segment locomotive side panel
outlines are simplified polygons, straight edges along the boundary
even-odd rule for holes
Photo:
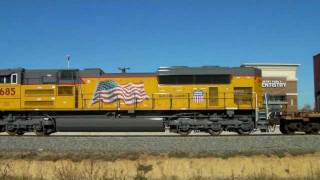
[[[56,94],[55,98],[56,104],[59,109],[70,110],[77,110],[79,106],[78,103],[78,85],[60,85],[56,87]]]
[[[260,98],[260,94],[257,94],[255,86],[256,86],[255,81],[255,76],[234,76],[232,80],[232,82],[230,88],[232,88],[231,93],[227,93],[232,97],[233,95],[233,100],[232,104],[230,101],[230,106],[234,106],[238,109],[242,109],[246,110],[255,109],[257,105],[256,102],[256,98]]]
[[[7,111],[14,110],[18,110],[21,108],[20,103],[21,96],[20,93],[20,85],[16,84],[0,84],[0,111]]]
[[[27,111],[36,110],[40,110],[53,111],[60,110],[64,111],[71,110],[76,110],[76,97],[75,93],[76,85],[60,85],[50,84],[48,85],[41,84],[37,85],[21,85],[21,111],[25,110]]]
[[[56,109],[56,105],[55,100],[56,89],[54,85],[22,85],[21,88],[21,109],[30,110],[51,109]]]
[[[126,76],[117,77],[82,78],[82,82],[79,97],[79,108],[85,110],[213,110],[238,109],[248,110],[256,108],[256,97],[260,103],[261,95],[259,92],[259,87],[254,76],[236,76],[232,78],[229,84],[181,84],[177,85],[159,84],[157,76],[144,76],[142,77]]]
[[[169,85],[159,85],[159,93],[156,97],[156,107],[171,109],[178,110],[224,110],[229,109],[234,110],[238,110],[240,109],[245,110],[256,109],[256,98],[260,98],[261,94],[256,92],[257,88],[255,80],[255,77],[251,76],[242,77],[238,76],[236,77],[232,77],[230,84],[195,84],[187,85],[189,84]],[[161,101],[166,101],[165,105],[160,104]]]
[[[140,75],[131,74],[125,74],[105,75],[93,77],[81,77],[80,83],[68,84],[58,83],[58,80],[51,83],[15,84],[0,84],[0,109],[4,110],[21,111],[31,111],[36,110],[55,111],[59,110],[64,111],[70,111],[119,110],[192,110],[224,110],[229,109],[240,110],[248,110],[256,108],[256,100],[261,105],[262,98],[260,89],[261,89],[260,81],[258,76],[230,76],[230,82],[226,83],[211,83],[195,84],[184,80],[187,84],[164,84],[159,82],[159,78],[156,74]],[[33,78],[44,79],[38,76]],[[31,81],[28,79],[25,83]]]
[[[139,77],[129,76],[119,76],[117,77],[98,77],[82,78],[81,91],[81,96],[79,100],[83,110],[152,110],[152,94],[157,93],[157,80],[155,76],[143,76]]]

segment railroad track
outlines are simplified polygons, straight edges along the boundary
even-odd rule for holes
[[[18,137],[16,138],[23,137],[33,137],[31,138],[38,137],[50,138],[61,137],[159,137],[159,138],[163,137],[168,138],[172,137],[177,138],[199,137],[209,137],[213,138],[226,137],[252,137],[257,136],[255,137],[264,136],[266,137],[271,136],[316,136],[318,135],[313,135],[301,133],[297,134],[290,135],[278,134],[254,134],[246,135],[230,134],[226,134],[215,136],[208,135],[204,134],[194,135],[182,136],[178,134],[176,135],[169,134],[167,135],[142,135],[144,134],[138,135],[116,135],[118,134],[112,135],[73,135],[75,134],[69,135],[60,135],[62,134],[56,135],[53,134],[49,136],[42,136],[30,135],[16,136],[12,136],[5,134],[1,134],[0,137]]]
[[[210,137],[214,138],[221,137],[229,137],[227,136],[233,137],[237,136],[241,137],[254,136],[289,136],[304,135],[308,136],[308,135],[302,132],[297,132],[293,135],[286,135],[282,134],[279,130],[278,126],[273,132],[263,133],[259,131],[252,132],[250,135],[240,135],[236,133],[232,132],[226,132],[226,131],[221,134],[217,136],[211,136],[210,134],[203,132],[193,132],[187,136],[181,136],[180,134],[167,132],[60,132],[54,133],[49,136],[44,136],[47,137],[168,137],[179,137],[183,138],[188,137]],[[43,137],[41,136],[37,136],[33,133],[27,133],[22,136],[13,136],[16,137]],[[11,137],[6,133],[0,133],[0,137]]]
[[[88,136],[70,135],[55,135],[47,137],[39,137],[30,135],[24,136],[9,136],[5,135],[0,137],[0,152],[4,153],[7,152],[56,152],[77,154],[78,153],[102,153],[112,154],[141,153],[173,153],[212,154],[238,154],[249,153],[258,154],[287,153],[301,153],[320,152],[320,136],[316,135],[283,135],[275,134],[271,135],[259,134],[246,136],[230,135],[215,136],[217,137],[203,135],[203,136],[196,135],[186,136],[173,136],[169,135],[161,136],[113,136],[96,136],[92,135]]]
[[[188,136],[181,136],[181,135],[177,133],[165,132],[57,132],[50,135],[50,137],[103,137],[138,137],[142,136],[147,137],[196,137],[211,137],[210,133],[192,131]],[[259,136],[278,135],[282,135],[279,129],[279,127],[274,128],[271,132],[265,133],[261,133],[260,131],[256,131],[252,132],[249,136]],[[212,137],[225,136],[244,136],[234,132],[223,131],[220,135],[216,136],[212,136]],[[37,136],[32,132],[28,132],[23,135],[23,137],[32,137]],[[1,133],[0,132],[0,137],[6,136],[10,136],[5,132]],[[299,134],[305,134],[303,133],[296,133]]]

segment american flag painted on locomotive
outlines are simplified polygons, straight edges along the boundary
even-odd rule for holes
[[[108,80],[106,81],[102,81],[98,84],[92,100],[92,104],[99,102],[110,103],[112,103],[119,99],[123,100],[125,104],[133,104],[137,102],[138,103],[144,101],[145,99],[149,99],[149,97],[146,93],[144,87],[144,83],[129,83],[121,85],[116,82],[112,80]]]
[[[196,103],[201,103],[204,99],[204,92],[201,90],[197,90],[193,91],[193,101]]]

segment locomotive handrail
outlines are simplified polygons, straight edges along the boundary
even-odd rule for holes
[[[244,108],[249,109],[249,108],[253,109],[254,107],[258,107],[257,97],[255,98],[257,102],[253,102],[255,93],[241,93],[227,92],[223,92],[215,96],[209,97],[208,93],[205,93],[202,99],[202,103],[197,103],[193,101],[193,96],[189,93],[156,93],[152,94],[151,98],[143,100],[151,104],[148,109],[154,109],[158,108],[157,103],[165,103],[166,100],[168,104],[167,108],[171,110],[174,109],[204,109],[208,110],[216,108],[223,109],[227,109],[234,108],[239,109]],[[120,110],[122,106],[127,108],[131,106],[134,110],[139,109],[139,104],[135,96],[134,102],[130,105],[122,105],[120,98],[114,102],[112,106],[106,106],[101,100],[97,102],[98,106],[97,108],[89,106],[90,102],[94,94],[92,93],[88,94],[81,93],[78,97],[82,102],[81,109],[91,108],[100,110],[111,109],[115,109]],[[13,99],[17,99],[15,100],[21,99],[20,103],[24,101],[21,98],[1,97],[2,100],[8,99],[12,100]],[[156,97],[160,95],[167,95],[163,97]],[[57,93],[52,96],[57,97]],[[234,96],[236,93],[239,97]],[[234,106],[230,106],[230,104],[234,104]],[[246,96],[251,94],[253,96]],[[52,109],[56,109],[53,106]],[[98,98],[101,99],[101,97]],[[232,103],[229,102],[232,101]]]
[[[203,103],[204,101],[203,107],[207,110],[215,108],[229,109],[232,108],[239,109],[244,108],[253,109],[255,106],[258,107],[258,102],[252,102],[258,98],[253,98],[256,93],[244,93],[224,92],[222,98],[220,95],[216,96],[210,98],[207,92],[203,98]],[[147,102],[151,102],[151,109],[156,109],[156,103],[160,101],[168,101],[168,109],[172,110],[177,108],[179,109],[183,108],[184,109],[198,109],[202,107],[194,106],[197,104],[191,100],[194,98],[188,93],[175,93],[177,94],[169,93],[153,93],[149,99],[143,100]],[[122,108],[121,105],[120,99],[119,99],[110,104],[116,105],[107,108],[103,105],[106,105],[100,100],[98,103],[98,110],[111,109],[116,109],[120,110]],[[84,104],[83,108],[88,108],[88,101],[92,101],[92,96],[95,94],[82,94],[81,99],[82,97],[82,104]],[[136,98],[134,103],[130,105],[126,104],[125,107],[132,107],[134,111],[140,106]],[[185,101],[186,107],[181,107],[175,105],[176,100],[181,101]],[[227,106],[227,103],[232,100],[233,107]],[[240,97],[232,96],[227,96],[231,94],[236,95],[234,94],[240,95]],[[157,97],[157,95],[168,95],[164,97]],[[209,100],[213,100],[215,103],[211,104]],[[248,96],[241,97],[241,95],[252,95]],[[220,104],[221,100],[224,104]],[[178,96],[182,95],[186,97]],[[193,104],[193,107],[190,105]]]

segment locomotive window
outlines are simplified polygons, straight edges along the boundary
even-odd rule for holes
[[[250,87],[235,87],[234,90],[234,103],[238,105],[250,105],[252,102],[252,88]]]
[[[10,76],[11,75],[7,76],[0,76],[0,84],[11,83]]]
[[[73,96],[73,87],[71,86],[61,86],[63,87],[58,87],[58,96]]]
[[[17,74],[12,74],[11,77],[11,84],[17,84]]]
[[[10,76],[5,76],[5,83],[10,83],[11,82],[10,78],[11,80]]]

